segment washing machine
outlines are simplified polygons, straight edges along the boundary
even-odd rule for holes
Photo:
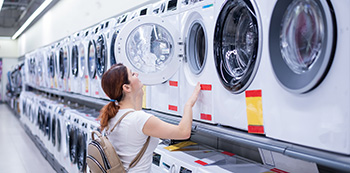
[[[82,40],[79,45],[79,49],[80,55],[79,53],[80,58],[79,65],[79,73],[78,71],[81,81],[81,85],[82,87],[81,94],[88,96],[90,96],[90,81],[88,69],[88,47],[91,37],[92,33],[93,35],[93,30],[94,29],[90,28],[84,31]]]
[[[70,52],[69,54],[70,44],[70,37],[66,37],[57,44],[57,48],[56,49],[57,53],[57,57],[58,63],[57,61],[58,66],[56,67],[58,67],[57,72],[58,70],[58,89],[62,91],[68,91],[68,87],[69,69],[69,58]]]
[[[80,55],[79,46],[81,42],[82,38],[83,32],[80,31],[75,33],[71,36],[70,56],[70,68],[69,72],[68,89],[69,92],[81,94],[81,79],[79,75],[80,68],[79,67],[80,59]]]
[[[50,77],[50,88],[55,89],[59,88],[58,87],[58,83],[57,64],[56,45],[54,44],[53,43],[50,47],[49,53],[48,66],[48,74]]]
[[[51,100],[43,99],[40,101],[45,102],[46,106],[46,110],[44,112],[44,134],[42,140],[48,152],[53,153],[53,148],[52,137],[53,139],[52,133],[53,129],[55,129],[56,128],[52,126],[55,124],[52,124],[54,122],[55,123],[55,121],[53,121],[53,108],[52,102],[49,101]]]
[[[50,88],[50,76],[49,72],[50,66],[49,67],[50,53],[50,46],[48,46],[41,48],[41,49],[43,56],[43,85],[44,88]]]
[[[350,1],[304,0],[288,1],[272,1],[268,3],[273,9],[269,31],[269,56],[268,60],[270,67],[268,73],[273,75],[267,79],[264,101],[264,120],[266,124],[266,135],[272,138],[328,151],[350,155],[350,136],[348,123],[350,122],[350,96],[349,89],[350,81],[349,77],[350,71],[348,67],[350,61],[347,57],[350,53],[349,47],[350,43],[350,23],[348,19],[350,12],[346,7],[350,6]]]
[[[215,95],[213,103],[214,111],[214,121],[222,125],[248,131],[250,133],[255,133],[264,134],[264,126],[262,110],[262,84],[266,75],[266,57],[262,56],[263,46],[263,24],[261,20],[261,16],[260,9],[255,0],[219,0],[215,2],[214,9],[215,12],[214,17],[215,21],[213,47],[213,57],[215,65],[216,76],[219,78],[220,82],[214,89]]]
[[[65,169],[69,172],[79,172],[76,163],[77,165],[77,148],[78,138],[79,122],[79,118],[75,110],[68,110],[70,111],[66,111],[68,119],[69,122],[66,125],[66,141],[68,152],[68,157],[65,157],[66,165],[65,164]]]
[[[94,130],[98,130],[99,125],[99,121],[97,120],[96,120],[98,116],[98,112],[92,109],[90,109],[83,111],[79,112],[80,116],[80,127],[78,137],[77,152],[78,150],[77,161],[77,167],[80,172],[89,172],[89,169],[86,164],[86,159],[87,149],[88,145],[91,140],[91,132]]]
[[[181,1],[181,8],[180,18],[181,28],[181,37],[185,46],[184,59],[181,64],[180,77],[181,82],[179,86],[180,90],[180,101],[182,104],[180,112],[183,112],[184,105],[192,94],[197,82],[200,82],[201,86],[201,92],[194,107],[192,108],[193,112],[193,119],[213,123],[214,121],[213,111],[214,107],[213,98],[215,94],[214,86],[220,83],[214,72],[215,66],[214,62],[212,44],[213,46],[213,39],[214,27],[213,23],[215,23],[214,16],[214,0],[205,0],[201,1]]]
[[[110,32],[111,28],[114,24],[115,23],[115,19],[111,19],[107,20],[100,23],[99,31],[97,32],[95,36],[96,50],[96,55],[95,59],[96,65],[96,86],[91,88],[95,88],[94,92],[96,97],[107,99],[108,99],[102,88],[101,81],[103,74],[107,71],[109,66],[108,64],[110,59],[111,59],[110,54],[110,48],[111,50],[110,44],[112,37],[111,39],[112,36]]]
[[[180,43],[181,39],[179,34],[178,11],[179,3],[172,1],[163,1],[158,4],[153,4],[153,9],[157,8],[161,8],[164,10],[151,10],[159,13],[142,16],[128,22],[121,30],[118,37],[118,41],[116,47],[116,55],[121,58],[121,62],[130,68],[134,71],[139,73],[139,79],[146,85],[159,85],[152,86],[150,94],[147,93],[147,87],[145,93],[151,97],[146,96],[146,102],[148,98],[152,99],[150,104],[152,109],[169,113],[178,114],[179,96],[175,93],[178,92],[178,70],[182,60],[181,53],[183,45]],[[170,83],[176,87],[170,86],[168,80],[173,79]],[[175,88],[175,91],[169,88]]]
[[[55,133],[55,141],[53,141],[55,144],[53,153],[56,159],[60,165],[64,166],[64,160],[63,160],[66,147],[65,144],[65,135],[66,131],[65,124],[65,119],[64,115],[67,108],[63,104],[57,103],[56,103],[54,111],[55,122],[56,126]],[[53,140],[54,138],[54,137],[52,138]]]
[[[100,83],[98,82],[97,75],[97,64],[96,60],[98,55],[97,49],[96,45],[97,47],[96,37],[101,28],[101,26],[99,23],[97,26],[93,27],[93,28],[90,33],[89,40],[87,43],[87,69],[89,78],[90,90],[90,96],[92,97],[99,98],[98,86]]]
[[[34,85],[35,83],[34,78],[35,80],[35,63],[34,52],[30,52],[25,55],[26,63],[26,74],[28,74],[27,76],[27,80],[26,80],[28,84]]]
[[[36,72],[34,73],[36,74],[35,81],[35,85],[39,87],[43,87],[44,81],[44,72],[43,72],[45,67],[44,62],[44,57],[43,53],[41,49],[37,49],[39,50],[36,50],[35,57],[37,64],[36,68],[35,69]]]

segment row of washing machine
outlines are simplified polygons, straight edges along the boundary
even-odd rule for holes
[[[31,92],[22,92],[20,96],[21,115],[20,119],[24,125],[26,125],[32,134],[36,139],[41,141],[41,145],[46,149],[47,153],[52,154],[55,159],[60,165],[64,167],[66,171],[71,173],[78,172],[88,172],[86,163],[87,147],[88,143],[91,139],[91,132],[94,130],[99,130],[100,125],[97,119],[98,113],[96,110],[91,109],[64,101],[56,98],[51,98],[46,95],[42,95]]]
[[[254,133],[260,133],[272,138],[315,148],[350,155],[350,136],[348,123],[350,122],[350,87],[349,70],[350,23],[347,19],[350,15],[350,11],[345,8],[350,5],[350,0],[340,2],[333,0],[268,0],[264,1],[250,0],[162,0],[157,2],[108,20],[95,27],[79,32],[57,43],[28,54],[27,63],[35,72],[31,75],[27,75],[28,82],[49,87],[88,95],[93,97],[106,98],[100,86],[100,79],[104,71],[114,63],[120,62],[139,73],[140,80],[146,85],[143,107],[170,114],[181,116],[183,107],[193,90],[197,82],[201,83],[202,92],[193,108],[193,116],[195,120],[224,125]],[[42,77],[48,80],[40,80],[40,69],[46,71]],[[35,67],[41,61],[44,65]],[[43,57],[43,61],[34,59]]]

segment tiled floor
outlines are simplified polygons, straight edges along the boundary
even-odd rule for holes
[[[47,161],[42,155],[39,150],[24,130],[19,121],[14,115],[11,111],[6,104],[0,104],[0,173],[36,173],[50,173],[55,171]]]

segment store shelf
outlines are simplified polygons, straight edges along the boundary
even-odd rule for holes
[[[262,135],[251,134],[238,130],[230,128],[217,125],[207,124],[199,122],[193,122],[192,128],[194,134],[203,134],[228,140],[233,142],[238,143],[249,146],[263,149],[283,154],[284,155],[302,160],[312,162],[337,170],[341,171],[350,172],[350,156],[329,152],[320,150],[297,145],[272,139]],[[145,111],[153,114],[158,117],[164,121],[174,124],[178,124],[182,118],[177,116],[166,115],[162,113],[149,110]]]
[[[249,146],[267,150],[274,152],[280,153],[286,156],[295,158],[306,161],[313,162],[326,167],[341,171],[350,172],[350,156],[330,152],[311,148],[298,145],[269,138],[263,135],[250,134],[246,132],[228,127],[224,127],[216,124],[208,124],[201,122],[194,121],[192,127],[192,133],[198,135],[204,135],[211,136],[216,138],[220,138],[236,143]],[[72,101],[78,102],[78,103],[98,109],[102,108],[102,107],[109,102],[106,100],[94,98],[73,93],[69,93],[52,89],[38,87],[27,85],[30,88],[44,92],[49,93],[67,98]],[[151,110],[145,110],[145,111],[154,115],[166,122],[174,124],[178,124],[182,118],[177,116],[166,114],[159,112]]]
[[[76,102],[89,107],[94,108],[99,110],[100,109],[105,105],[109,102],[108,101],[103,99],[94,98],[92,97],[79,94],[61,91],[54,89],[39,87],[28,84],[25,85],[28,87],[27,91],[32,89],[50,94],[56,95],[61,97],[65,97],[63,98],[69,100],[72,102]]]

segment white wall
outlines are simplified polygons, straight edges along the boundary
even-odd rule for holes
[[[0,58],[4,57],[9,58],[18,58],[19,56],[18,42],[17,40],[13,40],[4,38],[0,38]]]
[[[39,20],[29,29],[19,37],[19,51],[21,56],[35,49],[52,43],[83,29],[87,28],[104,20],[122,13],[129,10],[143,5],[144,4],[157,1],[158,0],[123,0],[125,1],[117,0],[60,0]]]

